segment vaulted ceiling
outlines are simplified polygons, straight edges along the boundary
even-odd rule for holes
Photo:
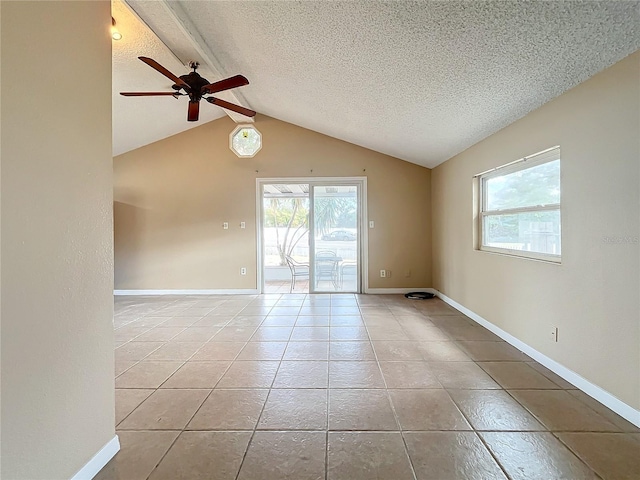
[[[114,154],[122,153],[227,114],[223,109],[204,103],[199,123],[186,123],[186,100],[169,97],[123,98],[116,93],[125,90],[169,90],[172,82],[135,58],[149,55],[177,75],[187,74],[190,59],[201,62],[200,73],[212,82],[241,72],[251,84],[220,96],[263,114],[417,164],[433,167],[462,151],[640,48],[640,4],[636,1],[476,1],[406,1],[382,2],[371,0],[341,1],[127,1],[127,6],[114,0],[113,13],[125,38],[114,44]],[[247,118],[233,113],[233,120],[244,122]]]

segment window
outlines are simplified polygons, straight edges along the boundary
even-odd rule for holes
[[[477,176],[479,189],[478,234],[478,246],[480,250],[550,261],[559,262],[561,257],[560,148],[555,147],[550,149],[484,173]]]
[[[256,128],[251,125],[238,125],[230,135],[230,148],[238,156],[242,158],[252,158],[261,148],[261,134]]]

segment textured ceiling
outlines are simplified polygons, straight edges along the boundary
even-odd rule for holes
[[[187,122],[187,98],[181,98],[177,100],[172,97],[124,97],[118,94],[122,91],[171,91],[172,82],[139,60],[137,56],[147,56],[154,59],[178,76],[189,71],[156,36],[126,5],[119,1],[112,1],[112,14],[116,21],[116,28],[124,35],[121,40],[112,42],[113,52],[113,155],[117,155],[165,138],[201,124],[225,116],[224,110],[204,102],[201,109],[199,122]]]
[[[380,2],[371,0],[340,2],[318,1],[201,1],[167,2],[147,2],[159,9],[171,8],[214,57],[221,75],[243,73],[252,83],[241,91],[249,107],[264,114],[424,166],[434,167],[640,48],[640,9],[638,1],[585,2],[581,1],[529,2],[512,1]],[[130,88],[140,80],[130,77]]]

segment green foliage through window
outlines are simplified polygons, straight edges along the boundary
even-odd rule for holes
[[[560,152],[559,148],[554,148],[513,164],[499,168],[480,177],[480,210],[481,248],[498,251],[504,251],[523,256],[532,256],[539,254],[560,258],[561,250],[561,215]]]
[[[286,265],[286,256],[290,256],[298,243],[306,234],[309,230],[309,198],[298,197],[294,198],[264,198],[264,223],[265,227],[276,227],[276,240],[278,252],[280,259],[280,265]],[[282,227],[285,231],[280,233]]]
[[[487,201],[486,210],[490,211],[533,206],[556,204],[560,203],[560,160],[553,161],[522,170],[506,175],[486,179],[486,187]]]

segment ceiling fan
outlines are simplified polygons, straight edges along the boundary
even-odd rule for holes
[[[120,92],[124,96],[172,96],[176,99],[180,96],[189,96],[187,121],[197,121],[199,117],[199,110],[200,100],[204,99],[210,103],[249,117],[255,116],[257,112],[212,96],[206,97],[204,96],[250,84],[248,80],[243,75],[238,75],[212,83],[199,75],[196,71],[199,65],[197,62],[191,62],[189,67],[194,70],[188,74],[178,77],[154,60],[150,58],[141,56],[139,59],[176,83],[172,87],[174,92]]]

